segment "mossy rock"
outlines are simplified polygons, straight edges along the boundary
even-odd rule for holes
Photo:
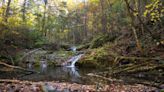
[[[61,44],[60,47],[61,49],[68,50],[71,46],[68,44]]]
[[[109,34],[103,35],[98,36],[92,40],[92,43],[91,41],[90,47],[91,49],[100,47],[109,42],[113,42],[118,36],[120,34],[111,34],[113,33]]]
[[[100,67],[100,66],[97,62],[90,60],[83,60],[85,61],[81,61],[76,64],[77,66],[81,67],[94,68]]]
[[[93,49],[92,50],[85,54],[85,56],[81,58],[82,59],[78,62],[77,63],[78,66],[81,67],[93,67],[97,68],[97,67],[101,68],[110,66],[112,63],[113,59],[114,58],[110,56],[108,52],[108,50],[107,50],[103,47],[99,48]]]
[[[80,50],[88,49],[90,47],[90,43],[86,43],[88,44],[81,45],[77,47],[78,52]]]
[[[72,57],[75,53],[70,51],[65,51],[61,50],[56,52],[57,57],[61,57],[66,58]]]

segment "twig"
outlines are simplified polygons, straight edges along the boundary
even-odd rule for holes
[[[17,66],[10,65],[0,61],[0,64],[10,68],[18,69],[21,70],[34,73],[39,73],[39,72],[32,70],[27,69]]]
[[[115,79],[109,78],[99,75],[91,73],[90,73],[86,75],[99,78],[110,81],[111,82],[122,82],[122,80]]]

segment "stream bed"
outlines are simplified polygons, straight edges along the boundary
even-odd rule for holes
[[[91,84],[92,82],[88,77],[87,79],[87,74],[91,72],[95,72],[98,70],[93,69],[89,69],[85,68],[79,69],[75,67],[48,67],[44,69],[42,68],[35,68],[35,70],[40,72],[41,73],[36,73],[27,75],[23,75],[20,77],[18,78],[21,80],[39,81],[51,81],[66,82],[74,83],[87,84]]]
[[[159,76],[152,77],[144,74],[134,75],[134,77],[130,77],[133,75],[127,75],[116,77],[114,78],[118,78],[115,80],[123,80],[120,82],[113,82],[102,79],[104,78],[99,78],[92,76],[88,76],[88,74],[95,74],[100,72],[104,72],[105,71],[101,69],[89,68],[85,68],[79,67],[81,68],[76,67],[75,64],[81,57],[81,56],[85,54],[77,54],[77,53],[73,56],[71,56],[71,57],[65,54],[69,53],[67,54],[71,53],[69,52],[63,54],[63,52],[59,54],[60,53],[55,54],[57,53],[47,54],[47,52],[45,51],[38,51],[34,54],[29,56],[27,59],[28,60],[25,67],[26,69],[39,72],[40,73],[31,73],[17,70],[5,72],[0,71],[0,79],[11,79],[23,81],[43,82],[50,82],[65,83],[69,83],[73,84],[76,83],[80,85],[97,85],[104,84],[108,85],[115,84],[124,85],[128,85],[143,84],[143,82],[146,83],[153,83],[155,80],[155,82],[161,84],[157,86],[163,85],[162,86],[161,88],[163,88],[164,85],[163,84],[164,80],[162,76],[159,77]],[[48,64],[53,62],[57,62],[64,66],[50,66],[50,64]],[[38,65],[39,66],[35,66],[36,60]]]
[[[21,80],[36,81],[34,82],[41,81],[51,81],[66,82],[75,83],[86,84],[90,84],[91,82],[87,76],[88,73],[92,73],[97,71],[96,69],[86,68],[82,68],[78,69],[77,67],[68,67],[64,66],[58,67],[49,66],[44,63],[43,64],[37,67],[35,67],[30,64],[26,69],[34,71],[37,71],[38,73],[25,72],[20,70],[16,70],[6,71],[8,72],[4,71],[5,72],[1,71],[0,74],[0,79],[16,79]]]

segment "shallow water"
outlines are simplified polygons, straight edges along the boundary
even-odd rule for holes
[[[87,73],[95,71],[91,69],[78,69],[74,67],[69,68],[71,67],[48,67],[46,68],[38,68],[34,69],[41,72],[38,74],[32,74],[23,76],[18,79],[25,80],[40,81],[52,81],[67,82],[78,83],[82,83],[82,84],[90,81],[85,78]]]
[[[67,82],[73,83],[88,84],[93,84],[93,83],[87,75],[89,73],[98,71],[98,70],[87,68],[81,68],[79,69],[75,67],[47,67],[49,66],[45,67],[42,67],[42,66],[35,68],[31,68],[31,66],[28,68],[36,71],[38,71],[41,73],[25,74],[24,73],[24,72],[17,71],[15,72],[1,73],[0,78],[3,79],[17,79],[22,80],[39,81],[50,81]]]

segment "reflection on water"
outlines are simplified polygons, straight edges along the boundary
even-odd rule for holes
[[[87,73],[91,72],[91,70],[85,69],[79,69],[75,67],[49,67],[48,68],[47,63],[43,62],[42,61],[40,67],[34,69],[34,70],[39,71],[41,72],[38,74],[33,74],[24,76],[19,79],[25,80],[40,81],[59,81],[70,82],[74,83],[72,82],[81,83],[87,83],[85,82],[89,80],[84,80],[84,78],[82,77],[86,76]]]
[[[33,67],[32,63],[28,63],[27,66],[29,69],[33,69]]]
[[[40,72],[42,73],[46,73],[47,71],[47,62],[43,60],[41,61],[40,62]]]
[[[77,68],[73,67],[69,68],[65,67],[62,67],[63,71],[67,73],[69,73],[70,76],[75,77],[80,77],[80,73],[79,75]]]
[[[87,68],[85,71],[85,69],[79,70],[75,67],[75,64],[78,60],[83,54],[79,54],[79,55],[73,57],[69,60],[71,63],[71,65],[62,67],[48,67],[47,61],[44,59],[43,58],[40,62],[40,67],[36,68],[35,69],[33,65],[35,65],[31,62],[27,64],[27,67],[32,70],[35,70],[40,72],[41,73],[37,74],[26,75],[20,78],[21,79],[26,80],[39,81],[43,81],[45,80],[50,81],[54,80],[52,81],[58,81],[73,82],[80,83],[85,82],[82,77],[84,77],[88,72]]]

